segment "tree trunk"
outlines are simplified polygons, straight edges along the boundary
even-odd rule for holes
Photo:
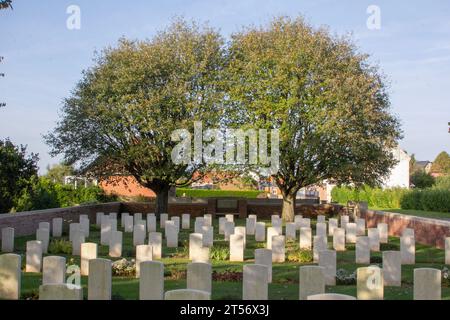
[[[168,213],[168,203],[169,191],[170,187],[165,188],[165,187],[155,192],[156,194],[156,206],[155,211],[156,215],[158,215],[162,213]]]
[[[282,215],[282,219],[286,222],[292,222],[294,221],[295,211],[295,194],[287,193],[283,193],[283,198]]]

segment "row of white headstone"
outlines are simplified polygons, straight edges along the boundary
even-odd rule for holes
[[[265,236],[265,224],[256,221],[256,215],[251,215],[247,218],[246,227],[234,227],[234,215],[227,215],[219,220],[219,233],[223,233],[230,241],[230,260],[235,261],[243,261],[243,253],[246,235],[254,233],[256,238],[258,226],[263,224],[262,238]],[[272,227],[267,228],[267,249],[258,249],[255,253],[255,262],[266,266],[271,274],[272,262],[283,262],[285,244],[281,219],[277,216],[272,216]],[[195,219],[195,233],[190,235],[189,250],[190,259],[194,262],[209,262],[209,248],[212,244],[212,215],[203,216]],[[333,285],[335,281],[336,267],[336,252],[332,250],[327,250],[326,223],[324,216],[319,216],[314,239],[315,259],[324,268],[327,284]],[[81,273],[87,276],[88,272],[89,259],[97,259],[97,245],[93,243],[84,243],[84,237],[89,236],[89,218],[85,215],[81,215],[79,223],[70,225],[70,237],[74,246],[74,250],[81,255]],[[27,251],[26,272],[41,272],[42,253],[46,252],[49,240],[50,224],[46,222],[41,222],[36,232],[37,240],[27,242]],[[112,257],[121,255],[122,238],[121,233],[117,231],[117,215],[113,213],[106,217],[103,213],[98,213],[96,222],[100,223],[104,237],[109,237],[110,253]],[[346,231],[353,234],[354,225],[363,226],[357,234],[365,234],[365,223],[362,218],[353,224],[348,221],[348,216],[341,216],[341,228],[337,228],[337,219],[329,219],[328,230],[333,229],[333,242],[335,250],[341,249],[345,250]],[[399,252],[383,252],[383,265],[394,272],[384,273],[384,277],[386,285],[400,285],[403,250],[400,251],[400,265],[398,262]],[[152,243],[152,231],[149,238],[149,245],[139,244],[141,241],[133,241],[136,246],[136,259],[138,267],[140,261],[150,261],[161,257],[161,233],[155,233],[157,240]],[[311,236],[310,219],[296,216],[294,223],[286,225],[286,238],[290,233],[290,239],[296,239],[296,231],[300,229],[300,247],[311,248]],[[145,225],[151,230],[156,230],[156,218],[154,214],[147,214],[147,224],[142,222],[142,215],[138,214],[133,217],[125,213],[121,218],[121,225],[126,228],[126,221],[133,218],[133,239],[145,239]],[[369,229],[369,242],[365,236],[357,237],[356,242],[357,256],[357,263],[370,263],[370,250],[367,250],[367,241],[371,250],[370,239],[371,229]],[[170,238],[171,232],[178,237],[180,217],[173,217],[170,221],[167,214],[162,214],[160,221],[160,226],[165,229],[166,238]],[[379,251],[379,243],[382,238],[387,242],[387,225],[379,223],[378,228],[373,228],[374,238],[378,240],[378,248],[372,251]],[[413,230],[409,229],[404,232],[403,238],[408,239],[404,248],[411,249],[414,238]],[[62,228],[62,220],[56,217],[53,221],[53,235],[60,236]],[[182,216],[183,228],[187,229],[190,225],[190,217],[187,213]],[[2,232],[2,247],[5,242],[4,235],[11,236],[11,228],[7,228],[6,232]],[[143,229],[143,237],[135,236]],[[367,258],[363,261],[358,261],[362,256]]]
[[[164,264],[157,261],[141,261],[139,265],[140,272],[139,291],[139,299],[144,300],[181,299],[210,299],[212,290],[212,264],[203,262],[192,262],[187,265],[187,289],[176,290],[164,292]],[[42,284],[39,289],[39,300],[83,300],[83,288],[79,286],[65,282],[66,270],[66,262],[64,257],[52,256],[46,256],[44,260]],[[318,266],[312,265],[299,267],[299,299],[354,299],[356,297],[325,294],[325,286],[332,283],[329,265],[335,264],[335,251],[328,250],[320,252],[321,262]],[[242,294],[243,300],[268,300],[268,285],[270,281],[269,266],[258,263],[259,252],[262,256],[270,254],[269,249],[255,249],[255,264],[248,264],[243,266],[243,279]],[[110,300],[112,289],[112,260],[96,258],[88,261],[88,292],[87,299],[92,300]],[[21,255],[9,253],[0,255],[0,283],[0,299],[19,299],[21,283]],[[376,266],[362,267],[357,269],[357,298],[363,300],[382,300],[384,296],[384,286],[388,285],[384,276],[388,267],[383,262],[383,270]],[[414,300],[441,300],[441,271],[433,268],[419,268],[414,270]]]

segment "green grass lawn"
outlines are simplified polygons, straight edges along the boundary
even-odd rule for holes
[[[257,198],[257,196],[263,192],[256,190],[219,190],[211,189],[213,190],[202,189],[178,188],[176,190],[176,196],[179,197],[185,196],[186,197],[200,198],[221,197],[227,197],[248,198]]]
[[[382,211],[392,212],[421,217],[439,219],[449,219],[450,221],[450,213],[448,212],[425,211],[421,210],[400,209],[396,208],[370,208],[370,209]]]
[[[385,299],[412,299],[413,291],[413,269],[420,267],[432,267],[440,269],[444,268],[444,250],[416,244],[416,266],[402,266],[402,287],[385,287]],[[193,232],[193,228],[189,230],[180,230],[179,240],[180,244],[179,248],[167,248],[163,245],[163,260],[165,267],[165,290],[186,288],[185,270],[188,262],[186,246],[189,234]],[[287,299],[294,300],[298,299],[298,282],[299,266],[313,264],[312,262],[286,262],[281,264],[273,263],[273,282],[269,286],[269,299]],[[128,277],[122,277],[114,276],[112,288],[113,299],[138,299],[139,289],[139,281],[132,276]],[[242,281],[227,281],[223,282],[213,281],[212,299],[242,299]],[[28,298],[37,294],[42,275],[33,273],[23,273],[22,280],[22,298]],[[353,272],[361,265],[354,264],[355,258],[354,245],[350,244],[345,252],[337,252],[337,269],[343,269]],[[221,273],[233,271],[242,272],[243,263],[224,261],[212,261],[214,271]],[[247,236],[247,247],[245,251],[245,264],[254,262],[254,249],[264,247],[265,243],[254,241],[254,236]],[[124,233],[123,256],[128,259],[133,259],[135,254],[132,244],[132,233]],[[338,285],[326,287],[327,292],[342,293],[356,296],[356,285]],[[228,243],[224,241],[223,235],[218,235],[218,224],[217,219],[214,224],[214,247],[227,247]],[[33,240],[34,236],[16,238],[16,250],[24,255],[26,241]],[[381,249],[390,250],[399,250],[399,239],[390,237],[389,244],[383,244]],[[98,227],[92,226],[91,233],[87,241],[99,243],[99,232]],[[99,245],[99,257],[108,258],[108,247]],[[443,299],[450,300],[450,287],[444,285],[442,291]],[[287,251],[294,252],[299,244],[295,242],[287,242]],[[55,254],[67,257],[67,261],[73,259],[72,263],[79,264],[79,257],[73,257],[69,255]],[[85,297],[87,296],[87,277],[82,277],[82,281]],[[381,253],[373,253],[372,257],[380,262]],[[236,225],[245,225],[244,219],[236,219]],[[64,233],[63,238],[67,239],[68,235]],[[329,244],[333,243],[330,236]],[[193,220],[190,225],[193,227]],[[23,257],[23,267],[25,262]]]

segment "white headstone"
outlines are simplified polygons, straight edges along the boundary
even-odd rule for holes
[[[336,228],[334,229],[333,242],[333,246],[334,250],[339,251],[345,251],[345,242],[346,238],[345,233],[345,229],[343,228]]]
[[[228,220],[224,217],[220,217],[219,220],[219,233],[220,235],[224,235],[225,233],[225,224],[227,221]]]
[[[415,238],[412,236],[407,236],[409,235],[400,237],[400,247],[402,264],[409,265],[415,264]]]
[[[272,237],[272,262],[278,263],[282,263],[285,262],[285,236],[281,235],[276,235]]]
[[[243,300],[268,300],[268,273],[267,266],[263,265],[255,264],[248,264],[243,266]]]
[[[347,223],[346,226],[346,242],[351,243],[356,243],[357,231],[357,227],[356,223]]]
[[[359,236],[356,241],[355,256],[356,263],[361,264],[369,264],[370,262],[370,240],[368,236]]]
[[[66,258],[58,256],[47,256],[43,258],[43,273],[42,284],[61,284],[65,283],[66,265]]]
[[[388,243],[388,225],[385,223],[378,223],[377,227],[379,231],[380,241],[380,243]]]
[[[133,245],[135,246],[145,244],[146,234],[145,226],[141,224],[135,224],[133,228]]]
[[[162,257],[162,234],[159,232],[150,232],[149,235],[149,245],[153,246],[152,247],[152,255],[153,259],[161,259]]]
[[[366,234],[366,224],[365,219],[359,218],[356,219],[357,236],[365,236]]]
[[[361,267],[357,269],[357,300],[383,300],[384,296],[384,287],[382,270],[377,266],[371,266],[367,267]]]
[[[110,236],[109,255],[111,257],[121,257],[122,255],[122,239],[123,237],[122,232],[118,231],[113,231]]]
[[[152,246],[150,245],[140,245],[136,246],[136,278],[140,278],[140,267],[141,263],[147,261],[151,261],[153,260],[152,251]]]
[[[319,266],[323,267],[324,269],[325,284],[328,285],[334,286],[336,283],[336,251],[332,250],[323,250],[319,252]]]
[[[286,223],[286,240],[296,240],[296,234],[297,228],[295,223]]]
[[[164,229],[166,220],[168,220],[168,214],[166,213],[161,213],[160,216],[160,228],[163,229]]]
[[[344,229],[345,230],[347,222],[348,224],[349,222],[349,216],[347,215],[344,215],[340,216],[340,227]]]
[[[5,253],[10,253],[14,252],[14,228],[10,227],[4,227],[6,228],[2,228],[2,244],[1,251]]]
[[[401,286],[401,253],[398,251],[382,251],[383,266],[383,270],[384,286]]]
[[[266,248],[268,249],[272,249],[272,244],[273,236],[275,236],[279,235],[278,230],[276,228],[272,227],[268,227],[267,230],[267,239]]]
[[[20,299],[21,285],[21,256],[17,254],[9,253],[0,255],[0,295],[0,299],[15,300]]]
[[[176,221],[168,220],[165,224],[165,229],[167,245],[168,248],[177,248],[178,246],[178,235],[177,228],[175,222]]]
[[[212,226],[202,226],[201,232],[203,235],[203,246],[207,247],[211,247],[213,246],[214,236],[214,227]]]
[[[156,216],[154,215],[147,215],[147,231],[150,232],[156,232],[157,226]]]
[[[92,243],[86,242],[88,243],[82,243],[81,246],[81,266],[80,270],[82,275],[86,276],[89,275],[89,261],[92,259],[97,259],[98,246],[96,243]]]
[[[414,300],[441,300],[441,278],[442,280],[441,270],[432,268],[415,268],[414,271]],[[411,237],[410,235],[405,237]]]
[[[182,229],[189,229],[190,227],[190,214],[182,214]]]
[[[200,290],[208,292],[212,292],[212,267],[210,263],[199,262],[187,263],[187,289],[191,289]]]
[[[255,264],[263,265],[267,267],[268,275],[268,282],[271,283],[272,281],[272,251],[273,250],[261,248],[263,249],[256,249],[255,252]]]
[[[316,235],[318,236],[322,236],[326,237],[327,235],[327,224],[323,222],[318,222],[316,225]]]
[[[234,234],[230,235],[230,261],[235,261],[240,262],[244,261],[244,237],[240,234]]]
[[[41,272],[42,262],[42,245],[41,241],[40,241],[34,240],[36,241],[27,241],[26,244],[26,267],[25,272]]]
[[[309,250],[311,249],[312,241],[312,231],[310,227],[301,227],[300,230],[300,236],[299,245],[300,249],[305,249]]]
[[[63,223],[63,219],[61,218],[53,218],[52,221],[52,236],[55,237],[61,237],[62,235]]]
[[[370,250],[375,252],[379,252],[380,250],[380,241],[379,232],[378,228],[369,228],[368,231],[369,242],[370,246]]]
[[[102,212],[97,212],[96,215],[96,224],[97,226],[101,226],[102,219],[104,215],[104,213]]]
[[[260,241],[265,241],[265,233],[266,235],[265,227],[265,223],[263,222],[257,222],[255,228],[255,241],[262,242]]]
[[[230,235],[235,233],[234,232],[235,227],[234,222],[229,222],[228,220],[226,223],[225,221],[224,236],[226,241],[229,241]]]
[[[131,233],[133,232],[134,224],[134,217],[130,215],[124,217],[124,232],[127,233]]]
[[[144,261],[140,263],[140,280],[139,284],[140,300],[162,300],[164,297],[164,265],[162,262],[154,261]]]
[[[80,256],[81,254],[81,244],[85,242],[85,238],[84,233],[80,230],[78,231],[76,231],[73,236],[72,247],[72,255],[76,256]]]
[[[329,236],[333,236],[334,235],[334,231],[337,227],[338,229],[338,220],[335,218],[330,218],[328,224],[328,234]]]
[[[308,296],[325,293],[325,279],[324,275],[325,271],[323,267],[309,265],[311,266],[301,266],[299,269],[299,300],[306,300]]]
[[[319,258],[319,253],[320,251],[328,249],[327,241],[327,237],[325,236],[317,236],[317,235],[313,237],[313,261],[317,263]]]
[[[111,300],[112,278],[112,264],[111,260],[100,258],[95,259],[91,259],[89,262],[88,292],[88,300]]]

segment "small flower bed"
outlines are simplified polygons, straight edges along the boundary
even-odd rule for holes
[[[71,254],[72,252],[72,245],[70,241],[64,240],[60,239],[62,240],[53,240],[49,243],[48,252],[52,254]]]
[[[350,273],[344,269],[338,269],[336,272],[336,284],[339,285],[355,285],[356,283],[356,272]]]
[[[124,258],[113,262],[112,267],[112,272],[113,276],[134,276],[136,273],[136,267],[134,259],[133,259],[129,261]]]
[[[241,272],[234,271],[230,270],[226,270],[222,272],[213,271],[212,275],[212,279],[213,281],[234,282],[238,282],[242,281],[243,273]]]

